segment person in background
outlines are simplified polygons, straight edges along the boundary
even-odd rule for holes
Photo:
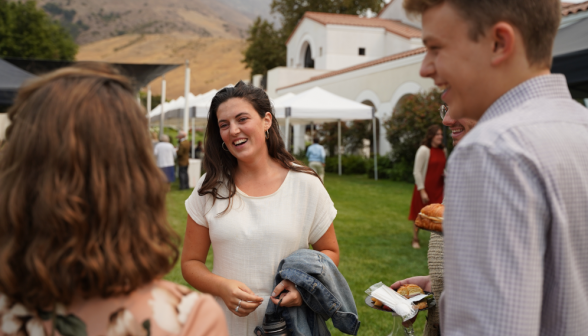
[[[177,152],[177,159],[179,170],[179,189],[182,190],[189,189],[189,181],[188,170],[190,154],[190,143],[184,131],[179,131],[177,137],[179,142]]]
[[[203,149],[202,146],[202,141],[198,141],[195,150],[195,158],[198,159],[202,158]]]
[[[157,165],[164,173],[169,184],[175,182],[175,166],[176,150],[170,142],[170,137],[164,134],[160,136],[160,142],[156,144],[154,150],[154,154],[156,159]]]
[[[8,112],[11,124],[7,132],[7,143],[0,156],[0,319],[0,335],[143,335],[160,336],[199,335],[229,335],[221,309],[211,296],[191,291],[187,288],[161,279],[173,268],[179,256],[178,246],[180,240],[167,221],[165,208],[167,184],[153,158],[144,110],[138,105],[130,82],[112,70],[106,73],[71,67],[61,69],[36,79],[20,89],[14,104]]]
[[[150,131],[151,138],[151,142],[153,146],[153,150],[154,149],[156,144],[159,142],[158,137],[158,136],[157,132],[153,131],[151,133]]]
[[[421,209],[428,204],[435,203],[441,203],[443,198],[444,178],[444,172],[447,156],[443,144],[442,128],[438,125],[432,125],[427,130],[425,138],[417,151],[414,166],[413,173],[415,181],[409,216],[409,220],[413,221],[413,233],[412,247],[416,249],[420,248],[420,244],[418,236],[419,230],[414,223]]]
[[[444,204],[444,290],[440,300],[442,335],[545,335],[585,336],[588,329],[588,226],[585,221],[588,216],[588,110],[572,98],[565,76],[551,73],[553,45],[561,22],[561,0],[404,0],[405,7],[411,15],[422,15],[423,43],[427,47],[419,73],[445,90],[441,97],[450,107],[449,112],[454,119],[467,118],[477,120],[477,125],[454,150],[448,163]]]
[[[444,241],[442,235],[431,232],[428,251],[428,260],[429,276],[418,276],[398,281],[391,286],[392,289],[397,289],[401,286],[408,284],[416,284],[428,292],[433,292],[435,299],[439,302],[441,294],[443,291],[443,256]],[[466,118],[458,119],[453,119],[444,109],[441,113],[441,117],[444,125],[450,129],[454,146],[457,146],[463,138],[477,123],[475,120]],[[429,309],[427,315],[427,320],[423,336],[440,336],[439,313],[439,308],[436,306]],[[412,324],[416,317],[407,324]]]
[[[306,156],[309,162],[309,167],[314,170],[324,183],[325,165],[325,156],[326,158],[324,147],[319,144],[319,139],[314,137],[312,145],[307,148]]]

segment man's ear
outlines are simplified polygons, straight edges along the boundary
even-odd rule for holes
[[[499,22],[490,28],[489,33],[489,37],[493,43],[493,48],[492,52],[491,63],[493,66],[497,66],[507,61],[513,57],[516,48],[515,43],[517,37],[514,27],[510,23],[504,22]]]

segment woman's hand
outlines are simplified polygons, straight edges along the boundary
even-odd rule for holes
[[[282,280],[275,288],[272,293],[271,299],[274,304],[278,305],[281,298],[282,300],[280,306],[285,307],[296,307],[302,305],[302,299],[300,294],[295,285],[291,281],[287,280]]]
[[[423,189],[419,191],[420,193],[421,199],[424,205],[428,204],[430,200],[429,199],[427,192],[426,193],[425,189]]]
[[[246,317],[254,311],[262,304],[263,298],[256,295],[243,283],[235,280],[226,280],[225,282],[220,296],[229,310],[234,314],[240,317]]]

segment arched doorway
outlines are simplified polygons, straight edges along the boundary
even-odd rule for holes
[[[312,59],[312,54],[310,44],[306,44],[306,48],[304,56],[304,68],[314,68],[314,59]]]

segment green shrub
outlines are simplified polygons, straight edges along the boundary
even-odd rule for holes
[[[342,173],[346,175],[357,174],[365,174],[366,172],[367,161],[364,157],[353,155],[343,155],[342,158]],[[338,156],[331,156],[326,158],[325,171],[327,172],[338,173]]]
[[[390,179],[393,166],[392,162],[388,156],[378,156],[377,162],[378,164],[378,179]],[[368,177],[372,179],[374,178],[374,161],[372,157],[367,161],[366,168]]]

